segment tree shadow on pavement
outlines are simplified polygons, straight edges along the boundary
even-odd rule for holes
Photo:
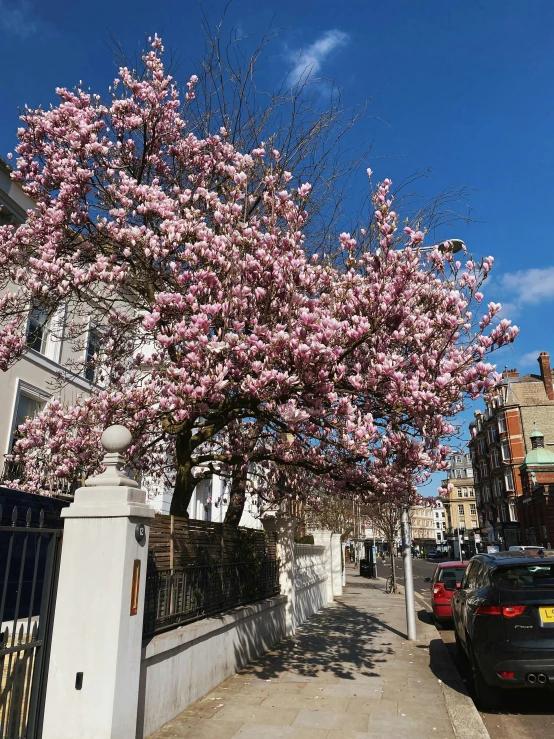
[[[378,678],[379,674],[376,668],[396,653],[386,636],[390,632],[399,633],[365,612],[336,601],[334,606],[319,611],[297,629],[294,637],[283,640],[268,652],[241,670],[241,674],[250,674],[259,679],[271,680],[287,675],[287,679],[294,680],[295,675],[301,680],[308,678],[319,678],[324,681],[326,677],[353,680],[361,678]]]

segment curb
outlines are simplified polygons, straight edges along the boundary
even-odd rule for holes
[[[456,739],[490,739],[490,736],[480,715],[472,700],[458,671],[452,660],[446,647],[434,625],[419,622],[429,644],[430,665],[433,672],[441,682],[445,703],[452,725]],[[414,593],[420,602],[426,603],[420,594]]]

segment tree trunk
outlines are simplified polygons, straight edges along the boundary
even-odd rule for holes
[[[170,515],[187,518],[189,517],[187,510],[197,482],[192,474],[192,463],[189,444],[191,434],[187,433],[178,435],[176,441],[176,459],[177,469],[173,495],[170,508]]]
[[[226,513],[224,524],[238,527],[241,519],[245,504],[246,498],[247,471],[238,469],[233,472],[233,476],[231,485],[229,506]]]

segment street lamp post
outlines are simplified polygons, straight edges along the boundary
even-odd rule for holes
[[[405,599],[407,626],[407,632],[408,640],[416,640],[415,605],[412,566],[412,552],[408,507],[403,507],[401,517],[402,549],[405,589]]]

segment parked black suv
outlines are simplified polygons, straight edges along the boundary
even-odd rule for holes
[[[454,593],[452,606],[456,643],[460,655],[469,659],[478,701],[483,709],[496,707],[501,695],[499,688],[521,687],[554,688],[554,550],[545,550],[540,553],[514,551],[479,555],[471,558],[459,590]]]

